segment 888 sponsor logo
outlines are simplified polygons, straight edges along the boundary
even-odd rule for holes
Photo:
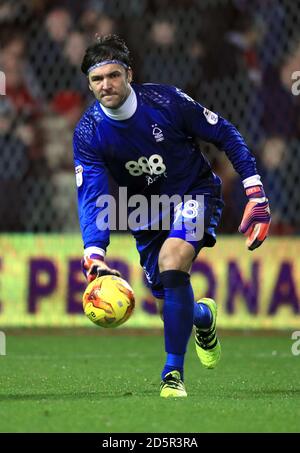
[[[126,162],[125,167],[129,172],[130,176],[140,176],[143,174],[155,175],[159,175],[163,174],[166,170],[166,166],[163,162],[162,157],[158,154],[152,154],[149,158],[142,156],[136,161],[133,160]]]

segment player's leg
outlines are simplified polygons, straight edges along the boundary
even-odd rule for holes
[[[215,368],[220,359],[221,353],[221,347],[220,342],[217,336],[216,328],[217,312],[217,304],[212,298],[202,298],[194,303],[194,309],[195,340],[196,352],[203,366],[209,369]],[[204,214],[205,226],[203,238],[198,244],[195,244],[196,254],[204,247],[213,247],[216,242],[216,228],[220,220],[223,204],[218,186],[212,196],[206,196],[204,203]]]
[[[165,291],[160,278],[160,273],[158,261],[160,252],[168,236],[169,231],[147,231],[143,232],[135,233],[136,244],[140,257],[140,263],[144,271],[148,287],[150,288],[153,295],[157,300],[162,319],[164,318],[164,314],[162,313],[164,305]],[[186,396],[186,392],[179,371],[172,368],[173,371],[166,377],[166,381],[161,384],[161,396],[175,396],[179,397]],[[192,321],[189,329],[192,330]],[[188,265],[185,269],[189,269]]]
[[[202,364],[207,368],[214,368],[219,360],[221,353],[221,348],[220,343],[217,337],[216,328],[217,306],[214,300],[210,298],[203,298],[194,302],[194,315],[195,337],[196,352]],[[156,298],[155,300],[158,312],[162,320],[164,320],[163,311],[164,300]]]
[[[216,178],[216,185],[212,187],[207,187],[207,194],[201,199],[196,197],[196,200],[187,201],[184,205],[180,207],[180,215],[176,215],[169,237],[182,237],[189,245],[193,246],[195,252],[194,260],[203,247],[214,247],[216,240],[216,228],[220,220],[223,204],[220,187]],[[212,299],[204,298],[194,302],[194,315],[196,352],[204,367],[209,368],[214,368],[217,364],[220,358],[221,350],[221,346],[216,334],[217,305]],[[184,222],[183,227],[179,228],[182,224]],[[194,224],[195,229],[191,228]]]
[[[183,382],[184,378],[184,361],[187,345],[193,328],[194,310],[194,297],[192,288],[190,282],[190,276],[189,272],[195,253],[194,247],[180,238],[169,238],[164,242],[159,255],[159,277],[164,289],[164,298],[163,311],[166,361],[161,374],[162,379],[161,386],[161,396],[165,397],[186,396],[186,394]]]
[[[206,301],[207,298],[194,302],[194,324],[201,329],[208,329],[211,327],[213,319],[213,315],[209,306],[202,300]],[[163,322],[163,311],[164,299],[155,298],[155,303],[160,317]]]

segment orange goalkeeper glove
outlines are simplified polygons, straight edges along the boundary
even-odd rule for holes
[[[119,271],[110,268],[104,261],[104,256],[96,254],[92,254],[88,256],[84,256],[81,262],[82,266],[82,270],[84,275],[89,283],[98,277],[106,275],[114,275],[120,277],[121,275]]]
[[[270,210],[268,200],[265,195],[263,187],[259,185],[246,188],[246,194],[249,200],[245,208],[244,214],[238,231],[247,236],[246,245],[248,249],[252,251],[260,246],[266,238],[269,230],[271,219]]]

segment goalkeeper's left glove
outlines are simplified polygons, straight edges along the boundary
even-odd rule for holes
[[[246,194],[249,200],[245,208],[244,214],[239,229],[240,232],[247,236],[246,245],[249,250],[253,250],[260,246],[266,238],[269,230],[271,219],[269,204],[262,185],[256,185],[245,188]]]

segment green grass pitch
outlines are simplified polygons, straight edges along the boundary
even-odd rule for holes
[[[300,432],[300,383],[299,378],[300,356],[293,356],[291,350],[291,332],[277,336],[249,336],[244,334],[231,336],[224,334],[221,338],[223,355],[217,370],[203,369],[195,353],[193,339],[190,343],[186,361],[185,379],[188,395],[185,399],[160,399],[159,394],[160,373],[164,358],[162,335],[101,335],[69,332],[63,335],[15,335],[7,333],[6,342],[6,355],[0,356],[0,432],[76,432],[127,433],[142,432],[146,433],[257,432]]]

